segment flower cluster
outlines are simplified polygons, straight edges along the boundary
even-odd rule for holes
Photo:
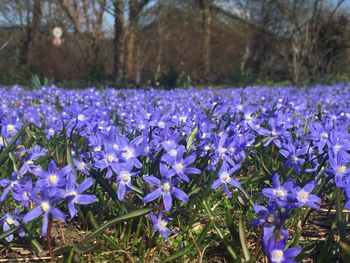
[[[251,87],[234,89],[148,90],[125,90],[88,88],[84,90],[66,90],[51,86],[33,92],[17,86],[5,90],[0,99],[0,185],[1,222],[5,231],[34,220],[41,223],[41,235],[46,235],[50,220],[73,221],[79,210],[78,206],[101,202],[107,192],[115,203],[134,208],[147,207],[154,210],[149,216],[154,231],[159,233],[168,241],[175,232],[170,226],[177,223],[169,219],[174,214],[180,217],[184,207],[201,212],[200,205],[192,201],[222,194],[231,205],[235,204],[235,197],[241,193],[249,193],[256,204],[248,209],[254,210],[258,218],[251,223],[256,226],[262,226],[264,251],[272,262],[291,262],[300,250],[288,247],[290,236],[286,224],[295,210],[303,211],[303,207],[318,210],[321,204],[321,185],[339,188],[346,196],[345,207],[350,209],[350,114],[349,93],[346,83],[329,87],[285,88]],[[21,228],[17,233],[6,237],[8,242],[25,234]],[[272,175],[272,182],[267,188],[260,178]],[[221,196],[215,202],[222,202]]]

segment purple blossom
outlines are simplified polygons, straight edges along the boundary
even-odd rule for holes
[[[229,168],[226,162],[224,161],[219,171],[218,175],[218,179],[217,179],[212,183],[211,187],[212,189],[216,189],[220,187],[221,185],[224,189],[226,194],[227,194],[228,198],[231,198],[232,196],[228,188],[228,184],[235,187],[239,189],[241,188],[241,184],[230,176],[240,168],[240,164],[238,164],[229,169]]]
[[[269,243],[268,251],[268,255],[271,262],[272,263],[291,263],[298,262],[293,259],[293,258],[298,255],[301,251],[301,249],[297,247],[287,248],[286,250],[286,245],[284,240],[283,240],[276,242],[272,239]]]
[[[41,235],[46,237],[49,220],[49,216],[51,215],[52,217],[57,219],[61,221],[64,221],[66,217],[64,213],[61,210],[54,206],[54,205],[61,199],[56,196],[50,196],[47,190],[45,188],[41,194],[42,199],[39,199],[33,196],[30,197],[38,206],[32,209],[32,210],[25,214],[23,218],[23,223],[27,223],[43,215],[43,218],[41,234]]]
[[[167,242],[170,242],[169,237],[169,235],[173,233],[167,226],[171,219],[169,218],[167,218],[163,219],[163,211],[160,211],[157,217],[153,214],[153,212],[150,213],[150,218],[153,225],[153,229],[155,232],[159,232],[162,236]]]
[[[176,178],[171,179],[172,173],[164,166],[166,165],[161,165],[160,172],[161,170],[162,180],[159,179],[153,176],[143,176],[144,181],[157,188],[148,194],[143,198],[143,202],[147,203],[152,201],[156,199],[161,196],[163,197],[163,203],[166,211],[170,211],[172,207],[173,200],[172,199],[172,194],[179,200],[184,202],[188,202],[189,198],[180,188],[175,187],[180,181]]]
[[[76,179],[73,173],[70,173],[67,177],[67,182],[65,191],[60,194],[65,198],[66,198],[67,202],[68,209],[71,217],[72,219],[77,213],[77,209],[75,208],[75,204],[85,205],[90,204],[97,201],[97,200],[96,196],[92,195],[83,194],[85,191],[91,187],[93,183],[93,179],[91,177],[84,180],[81,184],[76,187]]]

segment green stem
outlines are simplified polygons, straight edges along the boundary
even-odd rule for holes
[[[239,234],[240,240],[244,255],[246,261],[249,262],[251,261],[251,258],[249,250],[247,246],[245,234],[244,227],[244,220],[242,215],[239,220]]]
[[[336,200],[335,204],[336,208],[336,217],[337,223],[340,239],[343,242],[347,241],[346,240],[346,236],[345,231],[344,224],[342,216],[342,208],[343,210],[342,201],[342,190],[338,188],[336,188]]]
[[[216,222],[216,219],[212,212],[208,206],[206,199],[204,201],[203,199],[203,204],[208,213],[210,217],[210,220],[213,222],[214,226],[214,227],[220,238],[224,244],[227,250],[227,251],[235,263],[236,262],[238,261],[238,257],[237,254],[227,240],[222,230],[218,226]]]

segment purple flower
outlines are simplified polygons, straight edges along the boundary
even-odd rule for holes
[[[65,215],[62,211],[55,207],[54,204],[60,199],[56,197],[58,196],[52,197],[51,198],[48,192],[45,188],[41,194],[42,198],[43,199],[39,199],[33,196],[29,197],[35,202],[39,205],[33,209],[26,214],[23,218],[23,223],[27,223],[43,215],[43,220],[41,234],[41,235],[46,237],[49,220],[49,216],[51,215],[52,217],[57,219],[61,221],[64,221],[66,216]]]
[[[188,202],[189,198],[183,191],[175,186],[180,181],[177,178],[171,179],[171,173],[164,165],[160,165],[160,169],[163,179],[161,180],[153,176],[144,176],[143,179],[151,185],[156,187],[156,189],[148,194],[143,198],[143,202],[147,203],[152,201],[156,199],[161,196],[163,197],[163,201],[164,205],[166,211],[170,212],[172,205],[172,194],[178,199],[184,202]]]
[[[264,144],[265,147],[269,145],[272,141],[278,148],[281,148],[282,144],[281,143],[281,138],[286,138],[288,135],[289,134],[282,125],[277,125],[276,120],[272,118],[271,117],[268,121],[268,122],[270,129],[271,130],[268,130],[262,127],[258,127],[257,132],[262,135],[266,137],[267,140],[266,141]]]
[[[41,149],[40,146],[36,145],[33,148],[28,151],[28,155],[24,160],[24,162],[21,168],[20,169],[19,174],[23,176],[25,174],[28,172],[30,172],[36,175],[37,169],[39,166],[34,164],[34,160],[35,161],[41,157],[46,155],[47,151],[46,149]]]
[[[211,186],[211,189],[216,189],[222,185],[228,197],[229,198],[233,197],[232,196],[228,188],[228,184],[235,187],[240,189],[241,188],[241,184],[230,176],[240,168],[240,164],[233,166],[230,170],[226,162],[224,161],[219,171],[218,175],[218,179],[213,182]]]
[[[125,195],[126,191],[132,188],[131,179],[137,173],[131,171],[133,167],[131,164],[125,164],[127,163],[118,165],[117,170],[116,168],[117,176],[118,189],[117,193],[119,201],[123,200]]]
[[[93,179],[91,177],[84,180],[80,185],[76,187],[76,179],[73,173],[70,173],[67,177],[67,181],[66,190],[62,194],[67,201],[68,205],[67,205],[72,219],[77,213],[77,209],[75,208],[75,204],[85,205],[90,204],[96,201],[98,201],[97,200],[96,196],[92,195],[83,194],[86,190],[90,188],[93,183]]]
[[[262,192],[265,197],[269,198],[269,201],[275,202],[277,203],[279,207],[286,207],[288,203],[288,199],[289,200],[295,199],[294,198],[292,194],[292,190],[294,186],[294,181],[290,180],[287,181],[281,185],[278,173],[275,173],[272,178],[273,188],[266,188],[262,189]]]
[[[119,153],[111,144],[105,142],[104,147],[104,151],[100,151],[96,156],[94,166],[101,169],[101,170],[106,169],[107,169],[106,178],[108,179],[112,177],[113,170],[114,171],[116,171],[117,167],[118,164],[120,160]]]
[[[19,209],[16,209],[14,213],[8,213],[4,214],[1,218],[1,220],[3,227],[3,231],[5,232],[11,229],[12,226],[16,227],[20,225],[20,223],[21,222],[17,221],[22,219],[22,217],[19,213]],[[7,242],[11,242],[13,239],[14,235],[12,234],[5,238]],[[25,235],[25,233],[23,229],[20,229],[18,233],[20,235],[18,236],[24,237]]]
[[[296,187],[295,192],[296,198],[298,202],[298,206],[300,207],[304,205],[306,205],[317,210],[321,208],[318,206],[320,205],[316,204],[321,202],[321,199],[317,196],[311,193],[315,186],[315,182],[313,181],[311,181],[302,188],[300,187]]]
[[[38,172],[37,172],[40,177],[41,178],[37,181],[35,186],[41,188],[46,188],[46,187],[50,190],[56,191],[55,190],[56,188],[65,185],[66,181],[66,175],[71,172],[71,167],[72,166],[68,165],[59,170],[56,165],[55,161],[52,160],[49,164],[48,169],[48,171],[42,170]]]
[[[297,247],[294,247],[286,249],[285,247],[286,245],[284,240],[279,241],[275,243],[275,242],[272,238],[269,243],[268,254],[269,258],[272,263],[291,263],[298,262],[293,259],[293,258],[298,255],[301,251],[301,249]]]
[[[330,150],[329,152],[329,157],[328,162],[329,160],[330,168],[326,170],[329,173],[333,175],[334,175],[336,185],[341,188],[345,188],[345,180],[350,174],[350,170],[347,166],[347,164],[350,161],[345,155],[341,154],[334,155]]]
[[[161,210],[156,218],[152,211],[150,214],[150,218],[153,225],[153,229],[155,232],[159,232],[167,242],[170,242],[168,234],[169,236],[172,232],[173,233],[168,227],[167,229],[167,225],[171,219],[169,218],[162,219],[163,215],[163,213]]]
[[[89,175],[89,171],[91,166],[91,163],[88,162],[88,163],[84,161],[84,157],[86,156],[90,156],[87,154],[82,154],[79,160],[74,159],[73,161],[75,166],[76,170],[82,173],[87,176]]]
[[[0,182],[0,186],[4,187],[6,189],[4,189],[2,194],[0,198],[0,201],[3,202],[6,198],[8,194],[14,187],[14,186],[19,184],[24,180],[18,178],[18,174],[15,172],[13,172],[11,176],[11,179],[1,179]]]
[[[288,144],[283,144],[284,149],[281,149],[279,152],[287,159],[284,166],[288,167],[293,166],[294,170],[298,176],[300,172],[299,166],[305,163],[305,159],[300,158],[300,156],[305,155],[307,151],[304,147],[298,147],[300,142],[296,141],[293,145],[291,142],[286,143]]]
[[[273,236],[275,228],[280,228],[281,226],[281,220],[287,218],[288,216],[287,212],[281,213],[274,204],[269,204],[266,209],[266,207],[259,205],[254,204],[254,210],[256,214],[257,212],[258,217],[251,222],[251,225],[255,227],[262,225],[263,227],[263,244],[265,248],[268,246],[268,242]],[[286,230],[285,230],[281,233],[286,236],[288,235]]]
[[[24,207],[28,207],[30,199],[29,197],[33,190],[32,182],[33,181],[29,180],[24,184],[15,184],[13,188],[13,194],[12,192],[13,197],[16,201],[21,202],[21,203]]]
[[[185,147],[179,147],[178,149],[174,149],[170,151],[170,156],[166,155],[162,158],[162,160],[167,162],[172,168],[179,177],[186,182],[189,182],[189,177],[185,174],[199,174],[202,172],[198,169],[193,167],[187,167],[191,164],[196,160],[196,155],[191,155],[183,159],[183,155],[185,151]],[[171,155],[176,153],[175,157]]]
[[[328,141],[329,137],[330,130],[332,129],[332,122],[328,121],[327,121],[325,125],[325,126],[317,122],[316,122],[311,125],[309,125],[310,134],[307,137],[314,141],[315,142],[319,152],[321,152],[324,148]]]

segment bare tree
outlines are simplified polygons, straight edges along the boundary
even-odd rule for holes
[[[76,43],[80,50],[84,63],[87,63],[89,69],[86,76],[92,77],[95,72],[95,68],[97,64],[101,38],[103,33],[103,17],[106,5],[106,0],[59,0],[59,3],[63,11],[71,23],[73,27]]]
[[[211,7],[212,1],[210,0],[200,0],[198,1],[201,12],[202,30],[202,50],[201,54],[202,58],[202,64],[204,79],[206,81],[208,80],[210,69],[210,54],[211,32],[211,18],[212,20],[211,11]]]
[[[135,76],[134,72],[135,54],[136,49],[135,48],[136,43],[138,28],[138,23],[139,15],[142,11],[144,7],[148,4],[149,0],[129,0],[129,21],[128,25],[127,32],[125,47],[124,72],[124,77],[132,81],[135,81]]]

